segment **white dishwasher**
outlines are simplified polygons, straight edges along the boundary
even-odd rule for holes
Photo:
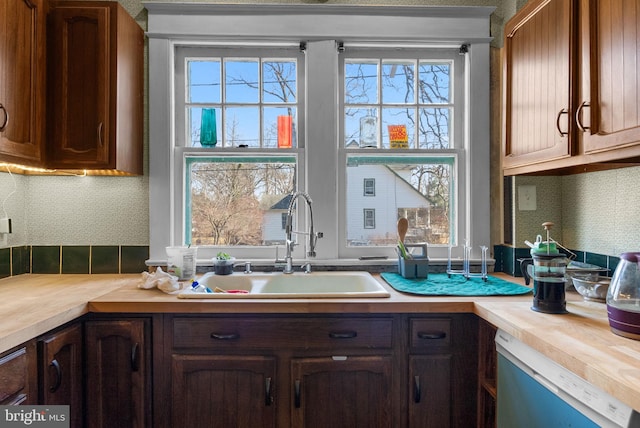
[[[556,363],[504,331],[498,330],[495,339],[498,355],[497,404],[497,428],[554,428],[567,427],[577,428],[600,427],[640,427],[640,414],[625,404]]]

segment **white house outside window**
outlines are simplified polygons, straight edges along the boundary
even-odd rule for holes
[[[165,245],[198,245],[200,260],[212,257],[222,249],[242,259],[274,259],[276,246],[283,243],[282,223],[292,190],[306,191],[313,199],[315,229],[324,233],[316,248],[318,259],[332,260],[386,252],[393,257],[397,217],[411,215],[409,239],[431,242],[430,257],[446,256],[446,247],[467,238],[472,246],[489,244],[488,188],[488,16],[494,8],[400,7],[305,5],[223,5],[146,3],[149,13],[150,99],[150,238],[151,260],[163,260]],[[296,230],[307,229],[308,214],[299,203],[295,212]],[[293,257],[303,257],[305,250],[300,244]],[[468,53],[460,54],[463,43]]]

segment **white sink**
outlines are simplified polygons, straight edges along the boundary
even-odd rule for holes
[[[385,298],[390,296],[389,292],[368,272],[353,271],[355,272],[321,272],[284,274],[280,272],[272,273],[254,273],[250,274],[236,273],[229,275],[216,275],[212,273],[207,273],[197,281],[212,290],[222,290],[227,291],[209,293],[186,291],[179,294],[179,298],[238,299],[253,299],[260,298],[264,299],[329,298]]]

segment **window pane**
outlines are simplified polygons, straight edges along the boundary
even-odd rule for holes
[[[345,61],[345,103],[350,104],[373,104],[378,103],[378,65],[377,61],[361,62]]]
[[[237,147],[241,146],[254,147],[260,147],[260,133],[258,124],[260,123],[260,113],[258,107],[234,107],[225,109],[225,147]]]
[[[297,90],[296,87],[296,65],[295,61],[265,61],[263,64],[263,103],[295,103]]]
[[[185,162],[187,195],[185,233],[186,243],[195,245],[256,246],[283,244],[285,236],[282,227],[282,214],[287,212],[288,204],[288,195],[293,191],[296,161],[294,157],[224,157],[206,158],[188,157]]]
[[[379,246],[395,245],[397,240],[397,221],[399,217],[408,217],[410,226],[406,238],[408,242],[427,242],[431,244],[448,244],[451,232],[452,203],[454,186],[452,175],[454,164],[454,157],[404,157],[348,156],[347,161],[347,245],[352,246],[364,245]],[[374,196],[365,197],[360,190],[364,179],[374,177],[377,189]],[[375,217],[375,229],[370,229],[370,224],[363,225],[361,214],[364,210],[373,210]]]
[[[187,62],[188,73],[187,77],[188,81],[187,88],[187,102],[192,103],[220,103],[221,97],[220,60],[197,60],[189,59]]]
[[[297,146],[297,108],[291,108],[265,107],[263,111],[263,147],[270,148],[293,148]]]
[[[349,108],[345,110],[345,147],[349,148],[368,147],[378,147],[379,136],[378,113],[378,108]]]
[[[386,148],[415,148],[415,110],[412,108],[383,108],[382,146]],[[395,137],[394,130],[403,129],[404,133],[403,139],[406,140],[406,147],[399,143],[401,136]],[[392,147],[391,141],[395,142],[394,147]]]
[[[364,228],[367,229],[375,229],[375,210],[373,209],[364,209]]]
[[[259,65],[258,60],[245,59],[247,60],[229,60],[225,61],[225,102],[230,103],[253,103],[257,104],[259,101]]]
[[[207,113],[204,113],[205,119],[205,125],[203,129],[203,110],[207,111],[207,109],[199,107],[189,107],[187,110],[188,123],[189,125],[187,139],[187,146],[192,147],[206,147],[219,146],[221,135],[219,131],[220,125],[221,114],[219,109],[209,109]],[[205,135],[206,133],[204,140],[206,144],[202,145],[201,137],[204,129]],[[211,110],[216,111],[212,114]]]
[[[451,128],[450,123],[451,109],[447,108],[425,108],[420,110],[420,127],[419,142],[420,148],[429,149],[445,149],[450,147],[450,134]]]
[[[415,65],[413,62],[399,61],[384,61],[382,68],[382,102],[385,104],[415,104]]]
[[[452,67],[450,63],[432,63],[420,62],[420,93],[419,98],[421,104],[442,104],[451,103],[452,96],[450,80]]]

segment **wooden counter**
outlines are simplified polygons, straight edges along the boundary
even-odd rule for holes
[[[141,275],[23,275],[0,280],[0,310],[4,317],[0,329],[0,353],[89,312],[168,313],[397,313],[462,312],[474,313],[526,343],[560,364],[634,408],[640,410],[640,342],[614,335],[609,329],[605,304],[586,302],[576,293],[567,292],[567,308],[570,314],[560,315],[541,314],[530,309],[532,296],[486,297],[431,297],[415,296],[397,292],[380,280],[390,292],[391,298],[349,299],[240,299],[236,300],[200,299],[179,299],[155,289],[145,290],[136,288]]]

